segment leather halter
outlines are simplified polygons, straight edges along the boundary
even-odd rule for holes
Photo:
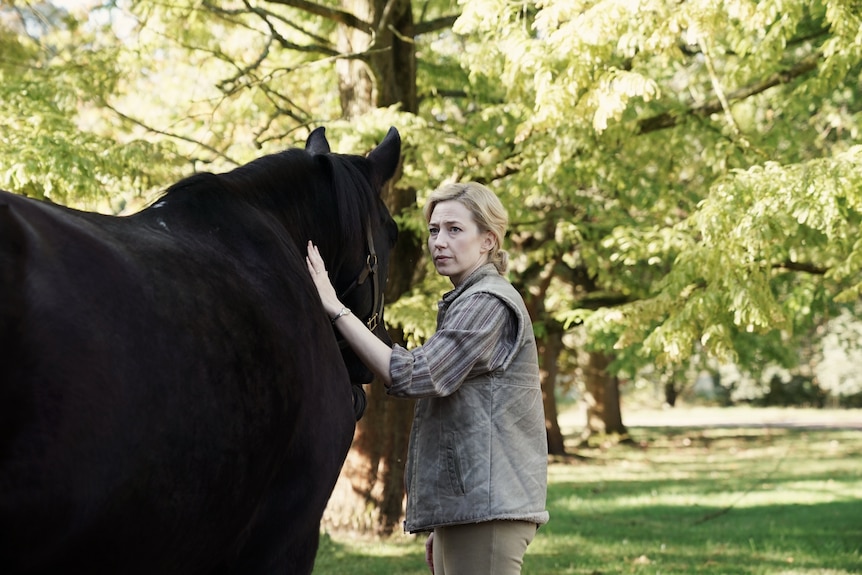
[[[378,258],[375,249],[370,223],[366,225],[366,239],[368,251],[364,267],[356,278],[344,291],[339,294],[339,300],[343,301],[354,290],[365,283],[370,275],[372,278],[373,302],[370,316],[365,322],[369,330],[374,331],[377,327],[383,313],[384,300],[382,287],[380,283]],[[367,405],[367,399],[365,391],[361,384],[353,383],[352,388],[355,420],[359,421],[363,415]],[[349,344],[335,329],[337,342],[341,350],[349,348]]]
[[[365,265],[357,277],[338,297],[342,301],[359,286],[363,285],[370,275],[372,276],[373,304],[371,314],[365,323],[369,330],[373,331],[378,327],[378,323],[383,313],[384,299],[379,277],[378,268],[378,258],[375,249],[370,224],[366,228],[366,237],[368,252],[366,259]]]

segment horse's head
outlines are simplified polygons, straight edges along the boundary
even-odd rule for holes
[[[378,338],[391,345],[391,340],[384,326],[383,315],[383,296],[388,274],[390,254],[397,238],[397,227],[381,197],[382,187],[395,174],[400,158],[401,140],[397,131],[393,126],[380,144],[365,157],[331,153],[323,128],[318,128],[309,135],[305,150],[316,157],[325,158],[330,165],[338,202],[339,220],[341,231],[339,244],[329,248],[322,241],[321,252],[341,301],[359,317]],[[356,356],[345,342],[340,342],[343,357],[352,382],[356,384],[370,383],[374,376]],[[351,197],[348,203],[342,194],[347,191],[351,194],[367,194],[364,198]]]

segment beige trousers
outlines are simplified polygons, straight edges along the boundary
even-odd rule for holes
[[[519,575],[527,547],[533,539],[538,528],[536,524],[522,521],[496,520],[482,523],[441,527],[434,529],[433,551],[434,575]]]

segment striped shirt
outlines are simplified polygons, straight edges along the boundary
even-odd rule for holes
[[[446,315],[444,326],[438,323],[437,330],[422,346],[409,350],[397,345],[393,347],[390,363],[390,372],[392,383],[387,393],[394,396],[414,398],[447,396],[455,392],[466,380],[481,374],[491,372],[501,367],[504,360],[512,351],[517,341],[517,323],[512,311],[498,298],[488,293],[479,293],[469,296],[463,301],[455,301],[469,281],[445,295],[438,307],[451,306]]]

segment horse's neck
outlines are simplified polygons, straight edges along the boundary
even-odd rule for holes
[[[216,229],[224,231],[234,229],[239,233],[256,234],[255,229],[261,226],[280,226],[302,255],[307,254],[307,241],[313,241],[327,260],[327,268],[333,273],[339,273],[341,267],[352,265],[342,256],[351,250],[359,249],[356,240],[345,239],[339,228],[338,214],[334,206],[330,209],[323,203],[315,201],[313,194],[307,193],[312,185],[306,182],[292,182],[292,190],[264,192],[270,185],[248,181],[237,181],[212,174],[198,174],[172,187],[164,197],[137,215],[141,220],[148,221],[151,226],[193,233],[209,233]],[[259,197],[248,191],[261,190]]]

